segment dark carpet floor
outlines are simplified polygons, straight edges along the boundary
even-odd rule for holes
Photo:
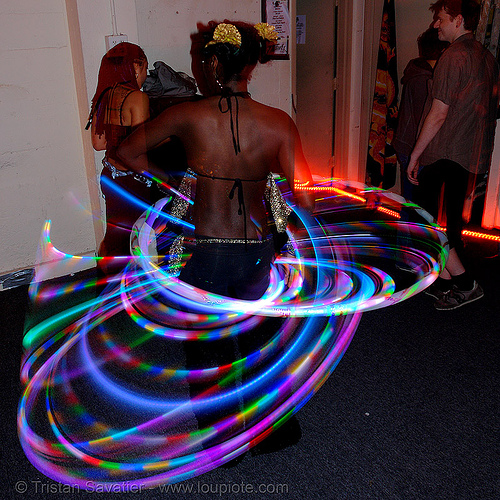
[[[199,477],[165,488],[125,494],[86,492],[69,489],[44,477],[26,459],[17,438],[16,413],[20,391],[19,374],[26,303],[26,286],[0,292],[2,351],[2,393],[1,414],[2,430],[0,499],[114,498],[141,499],[276,498],[297,499],[499,499],[500,495],[500,265],[498,246],[471,244],[468,248],[469,265],[485,290],[484,299],[451,312],[434,311],[431,298],[422,293],[400,304],[364,314],[351,346],[328,381],[297,415],[304,435],[298,444],[285,450],[256,457],[246,455],[240,464],[230,469],[217,469]]]

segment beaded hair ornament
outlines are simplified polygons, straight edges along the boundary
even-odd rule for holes
[[[219,23],[214,31],[212,40],[205,45],[207,46],[218,43],[228,43],[239,48],[241,45],[241,35],[236,26],[226,23]],[[275,30],[275,27],[267,23],[262,22],[254,25],[254,27],[263,39],[271,42],[275,42],[278,40],[278,36]]]

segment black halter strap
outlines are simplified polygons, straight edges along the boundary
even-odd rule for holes
[[[122,82],[118,82],[111,86],[106,87],[101,93],[96,101],[95,105],[93,105],[88,118],[88,121],[85,127],[85,130],[88,130],[90,127],[94,117],[94,113],[99,112],[99,107],[103,99],[109,90],[114,90],[119,85],[125,85],[131,83],[128,81],[124,81]],[[126,98],[130,93],[137,89],[133,89],[124,97]],[[121,108],[120,110],[120,124],[121,122]],[[122,104],[123,107],[123,101]]]
[[[237,178],[236,178],[228,196],[231,201],[234,197],[235,190],[237,190],[239,208],[238,206],[238,215],[247,215],[243,212],[245,212],[245,207],[243,193],[243,187],[241,179]]]
[[[214,176],[201,173],[197,173],[198,176],[209,178],[213,180],[233,181],[233,184],[228,196],[228,198],[232,200],[234,198],[235,192],[237,192],[238,206],[238,215],[243,215],[243,219],[245,239],[245,250],[247,246],[247,225],[246,210],[244,198],[243,187],[243,182],[261,182],[267,180],[267,176],[262,179],[248,179],[234,178]]]
[[[233,92],[229,87],[223,87],[222,89],[221,96],[219,100],[218,107],[221,113],[230,113],[230,123],[234,150],[236,155],[241,151],[239,136],[239,105],[237,97],[250,97],[250,92]],[[236,105],[235,114],[235,120],[233,116],[233,107],[232,100],[233,96]],[[226,108],[222,107],[225,99]]]

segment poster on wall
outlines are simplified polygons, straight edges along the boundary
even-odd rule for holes
[[[278,42],[275,46],[274,50],[273,59],[289,59],[289,42],[291,34],[291,26],[289,8],[289,0],[262,0],[262,15],[263,21],[268,23],[274,26],[278,35]]]

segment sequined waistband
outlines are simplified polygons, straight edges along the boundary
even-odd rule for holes
[[[272,235],[269,235],[266,239],[262,240],[253,239],[235,238],[226,238],[208,237],[195,235],[195,240],[197,244],[213,243],[218,244],[261,244],[266,243],[272,239]]]

